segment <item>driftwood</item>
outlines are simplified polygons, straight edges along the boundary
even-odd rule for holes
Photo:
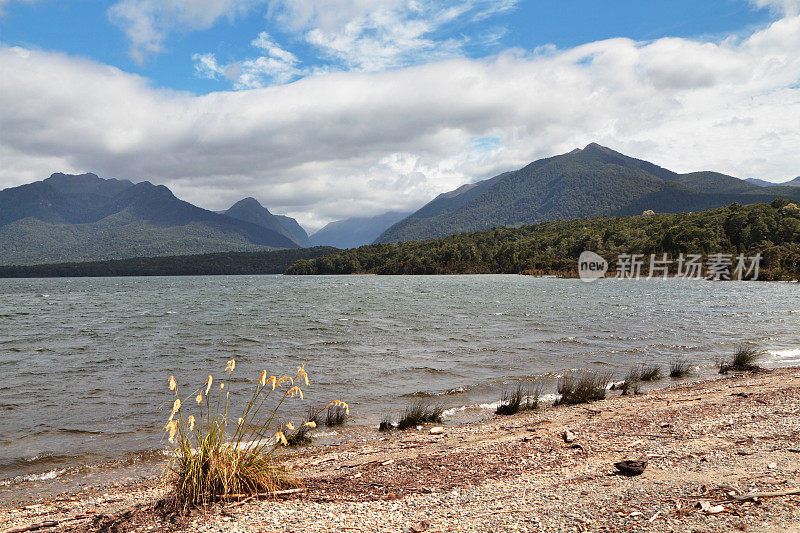
[[[20,533],[39,530],[42,529],[55,527],[59,525],[59,521],[46,521],[39,523],[30,525],[26,527],[9,530],[5,533]]]
[[[729,494],[730,497],[739,501],[744,501],[756,498],[760,498],[777,497],[789,495],[795,495],[800,494],[800,489],[789,489],[787,490],[768,492],[752,492],[744,494]]]
[[[289,489],[263,493],[249,494],[229,494],[224,496],[225,499],[244,499],[264,497],[274,496],[278,496],[294,494],[305,492],[307,490],[304,488],[296,488],[292,489]]]

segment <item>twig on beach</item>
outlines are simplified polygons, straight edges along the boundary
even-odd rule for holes
[[[729,494],[730,497],[736,500],[741,501],[752,500],[750,499],[760,498],[777,497],[789,495],[795,495],[800,494],[800,489],[790,489],[786,490],[769,492],[752,492],[745,494]]]
[[[5,533],[20,533],[39,530],[58,526],[60,522],[56,521],[46,521],[39,523],[30,525],[26,527],[18,528],[9,530]]]
[[[268,492],[264,493],[248,494],[230,494],[223,496],[227,499],[254,498],[274,496],[280,496],[301,493],[307,490],[304,488],[294,488],[290,489]]]

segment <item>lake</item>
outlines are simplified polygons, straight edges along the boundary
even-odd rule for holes
[[[684,280],[602,280],[598,282],[505,275],[395,277],[361,276],[323,277],[241,276],[38,279],[0,279],[0,477],[6,485],[25,479],[46,479],[85,465],[158,452],[166,447],[162,430],[173,398],[166,384],[173,373],[185,395],[201,385],[209,373],[220,379],[227,360],[237,359],[231,391],[240,392],[254,385],[261,371],[292,374],[304,362],[311,379],[304,401],[292,403],[301,417],[308,405],[339,399],[349,402],[355,424],[376,424],[384,414],[398,411],[413,398],[428,396],[445,405],[455,415],[496,402],[501,391],[519,379],[542,379],[553,390],[556,376],[572,369],[593,368],[614,372],[620,379],[631,366],[641,363],[667,364],[680,357],[700,366],[698,375],[709,375],[717,358],[730,355],[737,345],[747,341],[769,351],[765,366],[791,365],[800,362],[800,286],[791,283],[715,282]]]

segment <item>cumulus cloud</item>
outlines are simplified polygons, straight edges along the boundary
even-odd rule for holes
[[[276,212],[287,212],[312,228],[336,218],[417,207],[440,192],[523,165],[536,158],[561,153],[594,141],[679,171],[712,169],[743,177],[753,176],[776,180],[798,175],[797,147],[800,143],[800,17],[786,17],[747,37],[705,43],[688,39],[662,39],[650,42],[611,39],[564,50],[544,48],[532,53],[505,53],[481,60],[457,58],[382,72],[337,72],[305,78],[286,85],[199,96],[153,88],[146,79],[92,61],[55,53],[0,46],[0,59],[5,75],[0,78],[0,187],[43,178],[51,171],[94,171],[103,176],[142,179],[167,184],[181,197],[208,208],[223,209],[244,196],[255,196]],[[265,36],[265,54],[287,62],[291,57],[273,49]]]
[[[141,63],[149,56],[161,52],[168,34],[174,31],[200,30],[209,28],[221,17],[235,18],[267,0],[119,0],[108,9],[108,17],[125,32],[130,42],[129,53],[134,60]]]

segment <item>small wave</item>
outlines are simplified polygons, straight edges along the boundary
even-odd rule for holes
[[[479,404],[465,405],[452,408],[446,410],[442,413],[444,417],[452,416],[458,412],[462,412],[468,410],[478,409],[491,410],[496,410],[500,405],[500,401],[495,402],[485,403]],[[561,397],[560,395],[553,393],[541,395],[538,399],[539,403],[554,401]],[[534,398],[527,397],[522,400],[525,401],[529,400],[533,402]]]
[[[23,475],[4,480],[0,480],[0,486],[7,486],[15,483],[35,481],[42,481],[54,479],[62,474],[66,473],[67,469],[55,469],[47,472]]]
[[[767,350],[768,354],[780,360],[781,363],[796,362],[800,362],[800,349],[796,349],[773,350]]]

